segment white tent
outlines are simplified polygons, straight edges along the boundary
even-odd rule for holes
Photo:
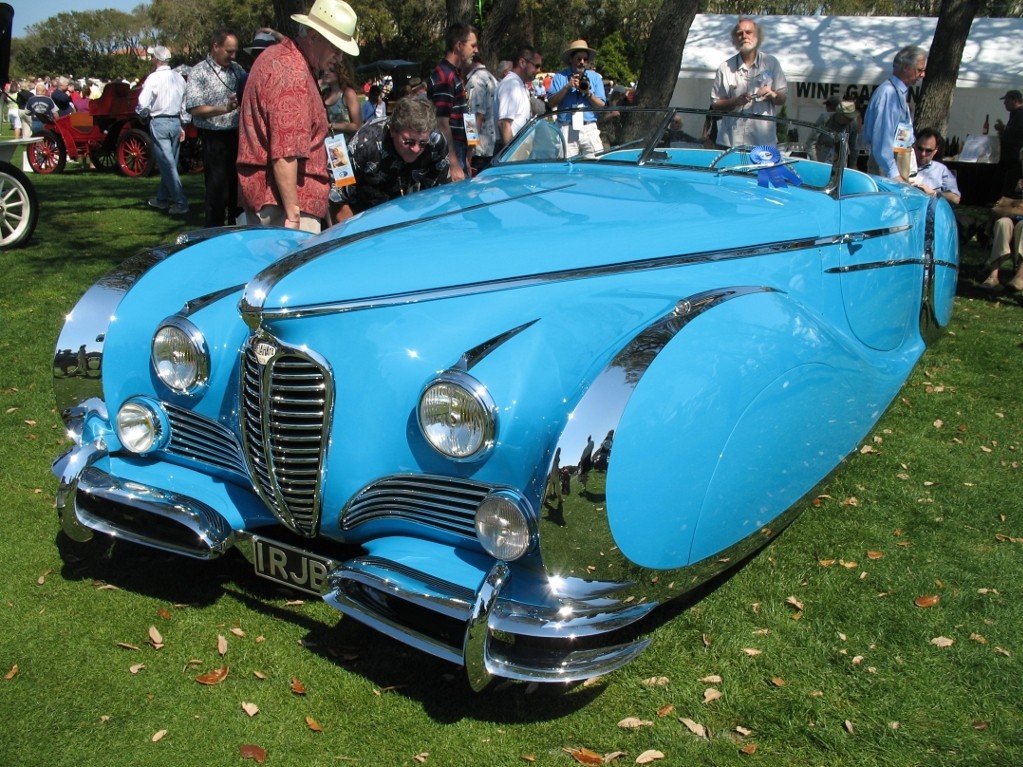
[[[908,17],[764,16],[756,18],[764,33],[763,50],[778,57],[789,83],[787,113],[791,118],[813,122],[823,111],[823,101],[832,94],[847,99],[869,94],[891,74],[892,59],[899,49],[911,43],[929,49],[938,19]],[[1000,97],[1009,89],[1023,89],[1023,60],[1018,51],[1019,40],[1023,39],[1023,18],[976,18],[963,52],[947,133],[958,137],[980,133],[988,115],[993,136],[995,118],[1007,119]],[[730,33],[738,18],[733,15],[697,14],[686,42],[678,81],[671,102],[674,106],[707,107],[715,71],[723,60],[734,53]]]

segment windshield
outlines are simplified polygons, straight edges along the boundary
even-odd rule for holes
[[[815,189],[837,189],[849,155],[849,131],[827,131],[825,125],[755,116],[742,117],[771,125],[766,132],[781,140],[759,146],[743,145],[728,147],[716,145],[712,138],[715,122],[730,115],[724,113],[682,108],[648,109],[626,108],[592,110],[598,119],[595,125],[581,125],[582,112],[553,112],[535,118],[529,122],[495,160],[496,165],[515,163],[581,163],[598,162],[699,170],[721,174],[749,174],[772,178],[787,185],[806,186]]]

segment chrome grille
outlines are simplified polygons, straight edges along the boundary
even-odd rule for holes
[[[275,340],[256,337],[246,346],[241,386],[243,444],[256,489],[280,521],[295,532],[310,537],[315,535],[319,520],[320,504],[319,482],[327,438],[327,429],[332,398],[325,367],[305,353],[285,347]],[[253,347],[256,342],[272,343],[276,353],[263,365],[259,364]]]
[[[362,524],[381,519],[399,519],[426,525],[464,536],[475,538],[474,514],[478,506],[490,491],[494,489],[492,485],[449,477],[414,475],[401,475],[382,478],[361,490],[348,504],[342,514],[341,526],[343,530],[350,530]]]
[[[218,422],[196,413],[167,403],[162,403],[170,424],[170,439],[166,450],[171,453],[189,458],[244,477],[248,476],[240,444],[233,432]]]

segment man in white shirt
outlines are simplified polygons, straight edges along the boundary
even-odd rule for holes
[[[495,112],[497,116],[499,133],[498,140],[502,147],[508,145],[516,134],[531,117],[531,107],[529,95],[525,82],[533,80],[542,65],[542,56],[530,47],[523,47],[519,51],[515,62],[507,75],[499,81],[497,90]]]
[[[911,175],[910,183],[928,194],[941,194],[950,204],[955,205],[960,202],[961,197],[956,178],[944,164],[934,159],[942,144],[942,139],[939,133],[931,128],[925,128],[917,132],[914,149],[917,171]]]
[[[743,118],[750,116],[774,117],[778,108],[785,104],[787,97],[787,81],[778,59],[759,50],[764,36],[758,24],[750,18],[740,18],[732,31],[732,41],[737,53],[724,61],[718,68],[711,94],[713,110],[735,113],[721,119],[718,127],[717,144],[725,146],[752,145],[773,145],[777,143],[776,123],[768,120]]]
[[[158,45],[147,50],[153,59],[154,71],[147,77],[140,93],[136,109],[141,116],[149,119],[149,131],[153,139],[153,149],[160,173],[160,182],[156,197],[148,200],[148,206],[174,215],[188,214],[189,206],[178,173],[178,162],[180,146],[185,137],[183,124],[188,114],[183,108],[186,83],[181,75],[169,67],[171,53],[166,47]]]

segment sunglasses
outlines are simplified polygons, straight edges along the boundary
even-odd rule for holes
[[[405,137],[401,137],[400,142],[406,147],[412,149],[417,148],[425,148],[429,145],[429,140],[419,140]]]

